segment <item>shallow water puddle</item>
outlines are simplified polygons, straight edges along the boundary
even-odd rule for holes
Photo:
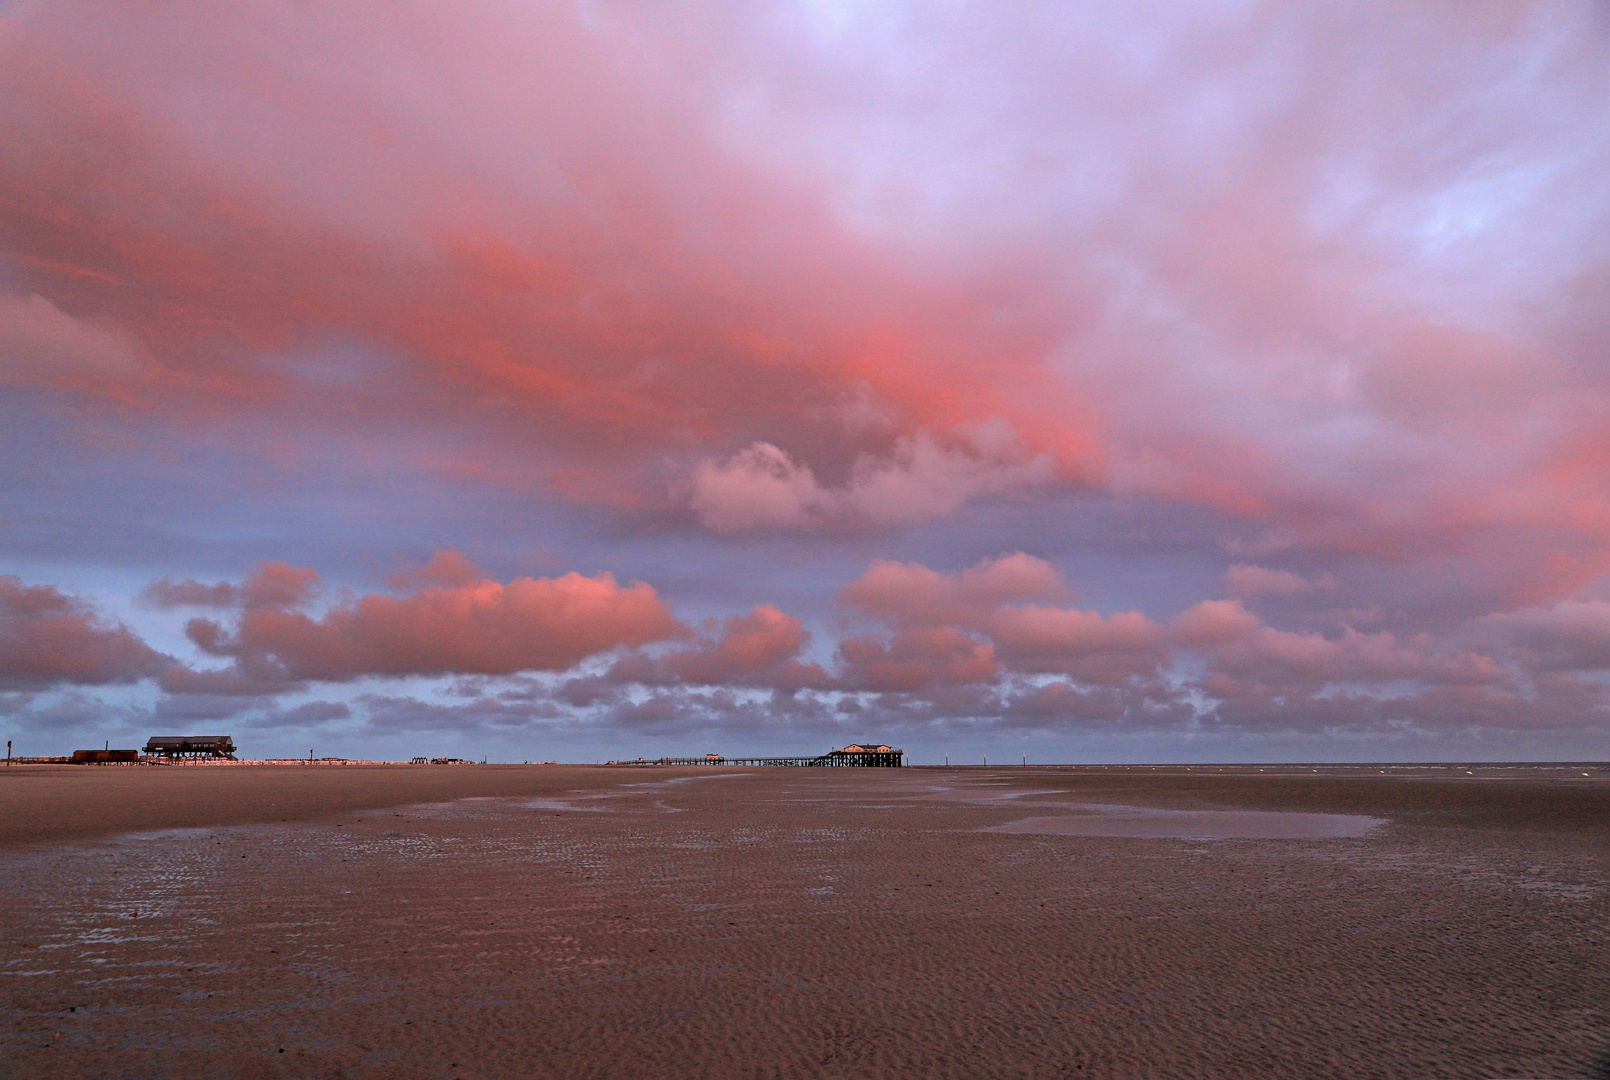
[[[1032,817],[976,831],[997,833],[1171,839],[1323,839],[1365,836],[1384,823],[1383,819],[1358,815],[1287,812],[1235,811],[1177,811],[1134,807],[1090,806],[1094,813]]]
[[[579,800],[545,799],[531,799],[522,801],[519,805],[530,809],[544,810],[588,812],[604,812],[619,808],[603,806],[578,805]]]

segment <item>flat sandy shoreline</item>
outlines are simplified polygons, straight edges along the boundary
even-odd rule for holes
[[[570,765],[477,765],[417,766],[397,764],[315,765],[240,765],[221,766],[83,766],[57,765],[0,767],[0,849],[157,829],[257,824],[311,820],[345,812],[464,798],[549,795],[580,788],[616,786],[644,779],[635,768]],[[685,775],[695,769],[655,769],[666,777]]]
[[[1602,778],[1543,774],[1388,776],[1068,769],[652,769],[534,766],[287,767],[36,772],[1,783],[9,849],[0,850],[0,1073],[12,1077],[222,1078],[226,1080],[695,1077],[722,1080],[953,1078],[1599,1078],[1610,1074],[1610,787]]]
[[[157,829],[310,821],[345,812],[465,798],[551,795],[579,789],[600,789],[711,773],[710,768],[558,765],[240,765],[224,766],[101,767],[89,766],[18,766],[0,769],[0,849]],[[1572,833],[1610,838],[1610,768],[1591,765],[1572,769],[1511,767],[1509,776],[1490,769],[1464,777],[1462,768],[1380,774],[1380,767],[1330,766],[1307,775],[1274,767],[1263,773],[1256,767],[1032,767],[1032,784],[1053,776],[1057,784],[1095,799],[1135,800],[1144,805],[1192,807],[1208,803],[1236,808],[1380,815],[1427,825]],[[953,770],[926,768],[901,771],[905,776],[972,775],[983,770],[959,767]],[[718,771],[790,779],[794,770],[722,768]],[[986,770],[1012,783],[1020,769]]]

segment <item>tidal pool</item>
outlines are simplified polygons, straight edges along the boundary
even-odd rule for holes
[[[1101,837],[1206,839],[1327,839],[1365,836],[1384,823],[1384,819],[1366,816],[1295,812],[1171,810],[1134,807],[1086,805],[1087,813],[1031,817],[979,830],[983,832]]]

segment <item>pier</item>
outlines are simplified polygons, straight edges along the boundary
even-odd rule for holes
[[[200,759],[204,758],[233,760],[236,748],[230,735],[216,736],[154,736],[149,739],[143,751],[146,755],[184,759]]]
[[[903,763],[903,750],[882,744],[852,744],[843,748],[816,756],[727,757],[716,753],[697,757],[667,757],[658,759],[653,763],[664,765],[704,765],[798,767],[901,767]]]

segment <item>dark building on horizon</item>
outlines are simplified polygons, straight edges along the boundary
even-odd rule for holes
[[[73,764],[109,764],[138,763],[139,753],[132,749],[115,749],[108,748],[100,750],[75,750],[68,761]]]
[[[900,767],[903,763],[903,751],[885,744],[867,743],[852,743],[839,750],[830,752],[827,756],[835,764],[869,767]]]
[[[193,736],[157,736],[149,738],[144,750],[147,755],[175,758],[205,758],[233,760],[236,748],[231,735]]]

